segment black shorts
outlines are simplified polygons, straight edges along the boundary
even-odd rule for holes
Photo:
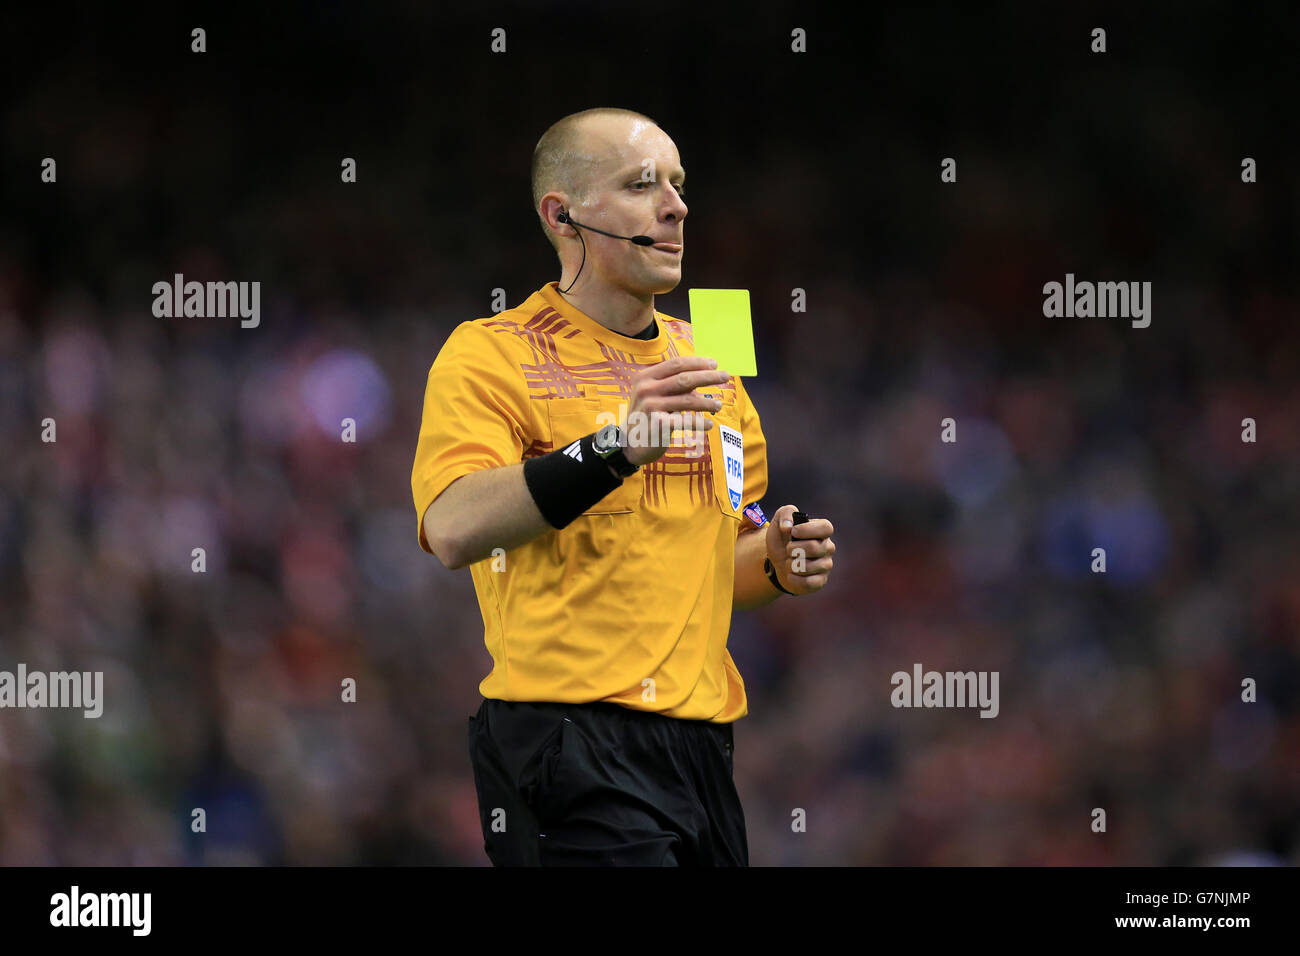
[[[748,853],[743,812],[733,780],[733,725],[674,718],[606,703],[511,702],[485,698],[476,716],[469,718],[468,737],[486,852],[493,865],[748,866]]]

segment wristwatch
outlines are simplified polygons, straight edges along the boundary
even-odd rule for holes
[[[622,428],[614,423],[601,428],[593,435],[592,446],[594,453],[612,466],[619,477],[626,478],[639,470],[639,466],[633,465],[627,458],[623,450],[626,444],[626,436]]]

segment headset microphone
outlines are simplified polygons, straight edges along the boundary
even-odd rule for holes
[[[601,230],[597,228],[578,223],[570,218],[567,213],[561,212],[558,216],[558,221],[578,227],[585,228],[598,233],[615,238],[627,240],[643,246],[649,246],[655,244],[653,238],[645,235],[625,236],[621,236]]]
[[[652,237],[644,235],[626,236],[621,236],[579,223],[571,219],[566,212],[561,211],[557,217],[559,222],[569,224],[579,229],[589,229],[597,233],[618,239],[630,241],[641,246],[652,246],[655,241]],[[558,291],[565,292],[571,290],[585,264],[585,243],[579,230],[578,234],[583,247],[583,258],[578,271],[568,289]]]

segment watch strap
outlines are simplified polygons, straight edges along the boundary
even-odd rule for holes
[[[639,471],[639,466],[633,465],[626,456],[624,449],[621,445],[606,454],[594,449],[596,454],[603,458],[618,474],[623,479]],[[620,437],[626,435],[620,427],[618,430]]]

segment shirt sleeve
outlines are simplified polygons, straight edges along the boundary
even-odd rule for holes
[[[737,379],[740,400],[743,404],[741,414],[741,422],[744,447],[744,485],[742,505],[757,502],[766,494],[768,483],[768,469],[765,437],[762,431],[759,415],[741,381]],[[737,536],[742,532],[754,530],[755,526],[747,517],[738,522]]]
[[[417,533],[421,549],[432,553],[423,529],[423,517],[429,505],[455,480],[472,472],[518,463],[528,442],[528,401],[519,367],[502,350],[499,334],[471,321],[460,324],[447,339],[431,367],[426,386],[421,423],[412,473],[412,488],[417,520]]]

